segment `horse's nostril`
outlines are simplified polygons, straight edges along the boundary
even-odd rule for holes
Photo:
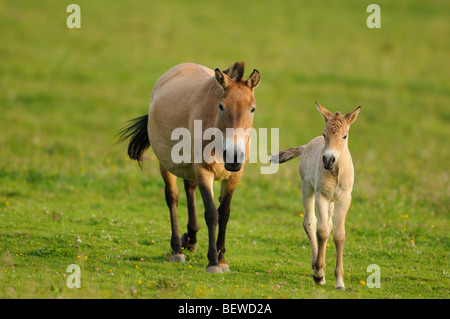
[[[239,163],[243,163],[245,160],[245,153],[243,152],[239,152],[238,161]]]
[[[335,158],[333,155],[330,160],[330,163],[333,164],[334,164],[335,160]]]
[[[322,158],[324,164],[325,162],[326,164],[326,159],[325,154]]]

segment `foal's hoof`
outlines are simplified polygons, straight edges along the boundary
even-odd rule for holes
[[[184,233],[181,239],[182,243],[182,247],[190,251],[194,251],[196,246],[196,242],[194,243],[193,244],[190,238],[187,233]]]
[[[218,266],[209,266],[206,268],[206,272],[214,274],[220,273],[224,272],[223,271],[222,267]]]
[[[324,277],[323,276],[319,278],[318,278],[313,275],[313,277],[315,284],[320,285],[324,285],[326,282]]]
[[[184,254],[172,253],[169,259],[170,262],[177,262],[177,263],[181,262],[185,262],[185,256]]]
[[[345,291],[345,286],[336,286],[335,288],[336,290]]]

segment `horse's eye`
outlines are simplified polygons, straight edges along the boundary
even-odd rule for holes
[[[254,113],[256,109],[256,107],[252,107],[250,110],[251,113]]]
[[[224,109],[223,104],[221,103],[219,103],[219,107],[220,111],[223,111]]]
[[[323,137],[326,138],[325,132],[324,134],[323,132]]]
[[[343,136],[343,137],[344,141],[347,137],[347,135]]]

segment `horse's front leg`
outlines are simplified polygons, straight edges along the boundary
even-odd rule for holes
[[[208,240],[209,244],[207,257],[209,262],[207,266],[206,271],[210,273],[221,273],[222,269],[218,263],[218,254],[216,246],[216,229],[218,221],[218,212],[214,203],[213,194],[213,189],[214,175],[209,171],[203,168],[196,169],[196,178],[197,182],[203,201],[205,209],[204,215],[208,230]]]
[[[334,219],[335,224],[333,233],[333,237],[336,248],[336,264],[335,269],[336,285],[336,289],[341,290],[345,290],[344,280],[343,279],[344,272],[343,267],[343,252],[345,237],[345,221],[346,215],[350,206],[351,200],[351,196],[352,195],[348,194],[336,202],[335,212]]]
[[[223,271],[227,272],[229,271],[229,267],[225,259],[224,255],[226,251],[225,244],[225,239],[227,223],[229,219],[230,211],[230,205],[232,196],[237,183],[240,178],[233,178],[222,181],[220,199],[219,197],[220,204],[218,209],[219,219],[219,229],[217,242],[218,258],[219,265]]]

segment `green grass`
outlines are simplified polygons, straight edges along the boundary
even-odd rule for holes
[[[66,28],[66,2],[4,1],[0,4],[0,122],[0,298],[449,298],[448,254],[449,160],[450,88],[448,1],[380,1],[382,29],[371,30],[365,26],[367,1],[308,1],[229,1],[220,3],[208,1],[129,1],[121,3],[80,1],[82,29]],[[206,274],[207,234],[199,192],[197,198],[200,228],[198,250],[186,254],[185,264],[170,264],[170,225],[157,160],[145,163],[143,172],[126,157],[125,145],[115,145],[115,135],[125,121],[147,113],[152,87],[160,76],[175,64],[188,61],[222,69],[241,59],[247,63],[246,77],[254,67],[261,71],[262,81],[255,93],[258,105],[254,127],[280,127],[280,148],[302,145],[321,133],[324,122],[314,106],[315,99],[330,110],[348,112],[361,104],[362,110],[352,128],[349,142],[356,170],[352,206],[347,218],[344,257],[346,292],[334,291],[334,242],[329,241],[325,287],[314,286],[311,274],[309,244],[301,225],[303,209],[296,160],[283,165],[276,175],[259,175],[260,164],[249,164],[233,199],[227,235],[227,256],[232,272],[218,275]],[[74,263],[81,266],[81,289],[66,288],[67,266]],[[381,289],[369,289],[366,283],[370,263],[381,266]],[[187,223],[186,200],[179,180],[180,195],[179,228],[184,232]]]

